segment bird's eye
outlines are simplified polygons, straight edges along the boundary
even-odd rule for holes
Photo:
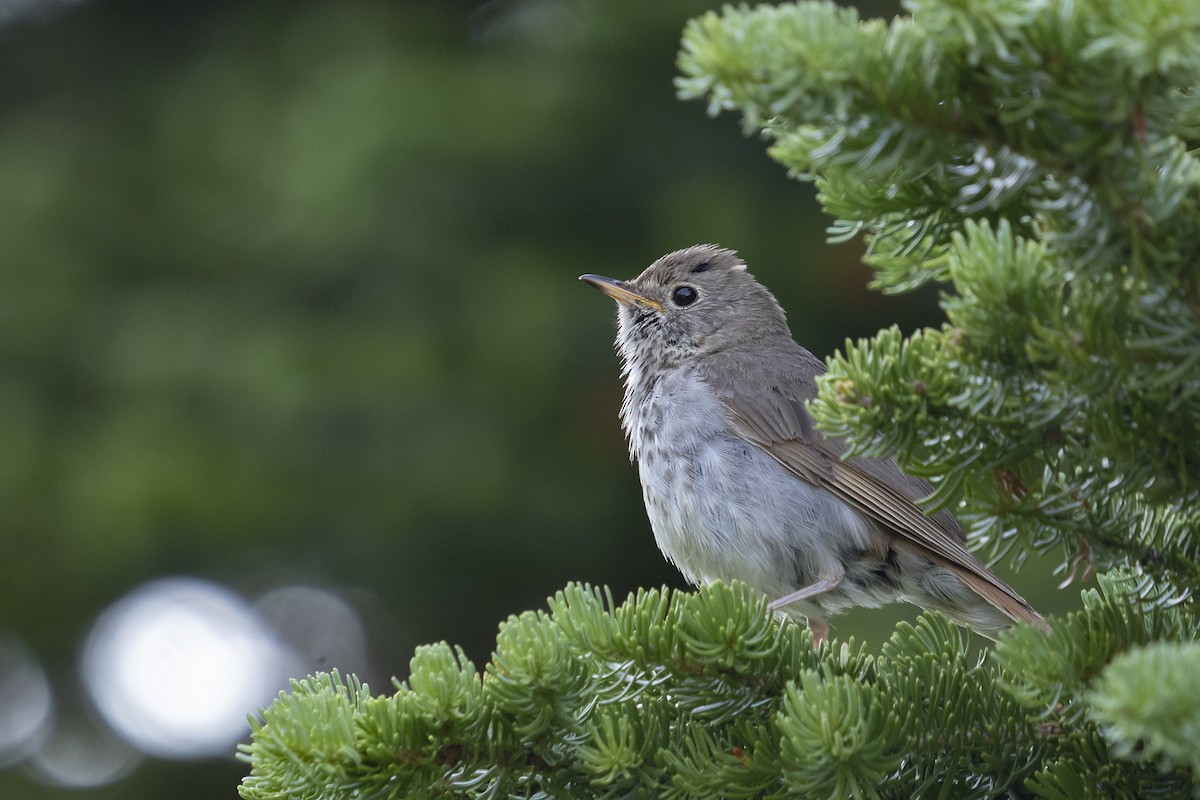
[[[697,290],[690,286],[685,285],[677,287],[672,293],[671,299],[674,304],[681,307],[687,306],[695,302],[699,296]]]

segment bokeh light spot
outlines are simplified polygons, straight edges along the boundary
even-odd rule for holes
[[[85,715],[56,721],[51,732],[30,760],[33,773],[42,780],[55,785],[73,788],[94,788],[114,782],[131,773],[143,760],[142,754],[132,746],[119,738],[108,728]]]
[[[19,760],[40,740],[49,719],[53,704],[52,690],[45,672],[33,654],[23,642],[16,638],[0,636],[0,767]]]
[[[276,588],[266,593],[255,603],[255,609],[278,638],[288,643],[300,660],[291,670],[294,675],[336,669],[346,674],[353,673],[363,678],[367,671],[366,630],[359,614],[352,605],[334,592],[310,586],[292,585]]]
[[[248,729],[246,715],[265,705],[284,684],[286,667],[293,657],[279,644],[244,600],[221,586],[197,580],[172,578],[153,582],[133,592],[104,612],[88,636],[82,663],[84,681],[99,711],[118,733],[145,752],[165,757],[184,758],[228,753]]]

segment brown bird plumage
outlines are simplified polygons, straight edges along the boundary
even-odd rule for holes
[[[629,283],[585,274],[582,278],[619,301],[618,345],[625,364],[626,398],[622,413],[633,457],[638,461],[648,513],[660,548],[693,581],[740,579],[776,598],[773,606],[783,613],[805,616],[819,638],[826,634],[828,617],[849,606],[904,600],[941,612],[989,637],[1018,620],[1046,626],[1035,610],[968,550],[963,532],[948,510],[927,516],[916,503],[933,491],[927,482],[905,475],[891,459],[845,458],[846,444],[819,433],[804,404],[816,395],[815,377],[826,370],[822,362],[792,340],[783,312],[732,251],[706,244],[666,255]]]

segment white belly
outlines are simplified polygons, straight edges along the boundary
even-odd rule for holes
[[[772,597],[779,597],[820,578],[840,575],[844,564],[839,552],[867,550],[873,536],[870,522],[830,494],[797,478],[758,447],[734,435],[721,404],[702,382],[684,372],[660,380],[653,395],[628,398],[624,415],[637,458],[647,511],[659,549],[694,583],[738,579]],[[820,608],[864,603],[865,597],[840,603],[835,593],[819,602]]]

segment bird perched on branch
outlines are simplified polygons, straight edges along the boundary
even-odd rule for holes
[[[948,510],[927,516],[916,503],[933,491],[928,482],[906,476],[891,459],[844,458],[847,445],[818,431],[804,403],[816,396],[815,378],[826,370],[822,362],[793,340],[781,307],[733,251],[702,244],[665,255],[630,282],[589,274],[580,277],[618,302],[618,347],[624,363],[625,393],[621,416],[632,456],[637,462],[649,519],[660,550],[694,583],[738,579],[770,596],[778,613],[806,618],[818,643],[828,635],[828,619],[847,608],[905,601],[939,612],[991,639],[1018,620],[1046,627],[1040,615],[968,550],[962,530]]]

